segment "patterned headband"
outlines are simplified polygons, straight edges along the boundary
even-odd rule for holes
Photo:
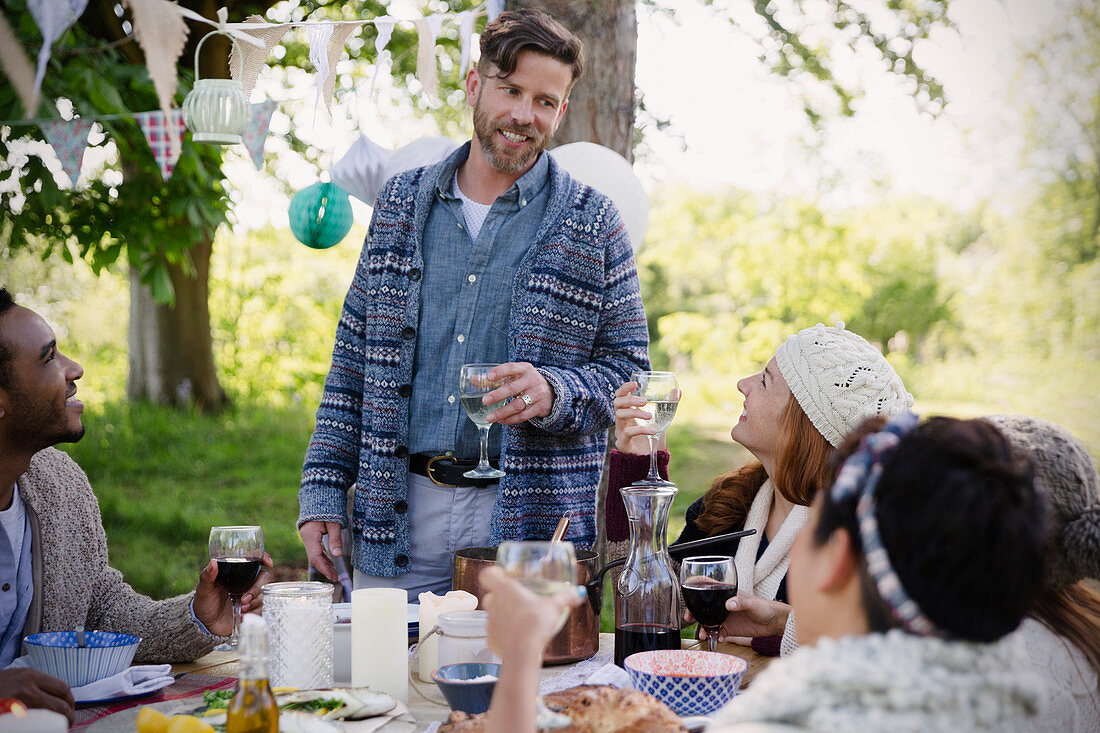
[[[882,465],[900,443],[902,438],[919,425],[919,419],[914,413],[902,413],[889,419],[881,431],[866,436],[862,439],[858,450],[844,462],[830,491],[834,502],[857,496],[856,517],[868,570],[880,595],[907,631],[916,635],[942,637],[947,634],[928,619],[905,590],[891,563],[882,541],[876,516],[875,491],[883,470]]]

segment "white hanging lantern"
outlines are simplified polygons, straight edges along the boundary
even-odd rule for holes
[[[199,69],[199,54],[202,45],[209,36],[225,33],[216,29],[202,38],[197,46],[195,53],[195,70],[196,78],[193,88],[187,95],[182,106],[182,112],[185,125],[192,132],[192,141],[225,145],[241,143],[249,120],[250,106],[239,81],[228,79],[198,79]],[[237,41],[230,36],[234,45]]]

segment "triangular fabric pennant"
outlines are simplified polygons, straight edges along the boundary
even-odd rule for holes
[[[325,86],[329,76],[332,71],[329,66],[328,51],[328,45],[336,26],[329,21],[307,25],[307,33],[309,44],[309,59],[318,76],[315,100],[315,116],[317,105],[322,98]]]
[[[168,115],[172,107],[178,81],[177,72],[177,62],[183,51],[188,33],[188,27],[175,4],[166,0],[125,0],[131,11],[134,35],[143,52],[149,74],[153,82],[161,112]],[[177,159],[181,149],[180,138],[168,127],[170,149]]]
[[[374,23],[377,33],[375,41],[375,47],[376,53],[374,73],[371,80],[369,97],[373,99],[373,95],[375,87],[382,61],[382,54],[386,48],[392,36],[394,25],[393,19],[387,16],[381,16],[375,19]]]
[[[460,12],[458,16],[459,24],[459,31],[461,47],[460,74],[460,78],[464,77],[468,68],[471,54],[470,49],[470,42],[474,29],[477,16],[477,12],[472,10]]]
[[[505,0],[487,0],[486,6],[488,21],[491,22],[504,10]]]
[[[93,124],[93,119],[75,118],[70,120],[57,119],[40,122],[39,125],[50,145],[58,157],[66,174],[75,190],[79,178],[83,156],[87,146],[88,133]]]
[[[323,86],[323,96],[326,108],[331,112],[331,105],[334,92],[336,76],[336,66],[343,53],[344,45],[351,34],[360,29],[366,21],[356,23],[345,23],[338,26],[333,32],[328,44],[327,55],[328,68],[330,72]]]
[[[419,18],[412,21],[418,33],[417,68],[417,76],[426,95],[433,100],[438,97],[438,83],[436,66],[435,43],[438,31],[427,18]]]
[[[167,115],[159,111],[142,112],[134,115],[139,123],[160,170],[164,181],[168,180],[171,176],[176,162],[180,154],[179,150],[173,150],[172,139],[178,140],[184,134],[185,126],[181,110],[173,108]]]
[[[80,17],[86,8],[88,0],[27,0],[27,7],[43,36],[43,44],[38,55],[31,107],[37,109],[41,87],[49,60],[52,54],[52,45],[59,39],[66,29]]]
[[[232,78],[241,82],[242,89],[246,97],[250,96],[259,74],[262,70],[271,51],[280,41],[290,27],[290,23],[241,31],[263,42],[263,49],[247,43],[233,43],[230,58],[230,69]],[[265,19],[257,15],[247,17],[245,23],[266,23]]]
[[[21,44],[2,13],[0,16],[0,65],[11,84],[23,108],[25,117],[32,118],[37,110],[34,79],[35,75],[34,66],[24,52]]]
[[[263,154],[264,146],[269,129],[270,120],[274,111],[278,106],[275,100],[266,100],[262,103],[251,104],[251,113],[247,127],[243,135],[243,143],[248,151],[255,166],[259,171],[263,165]]]

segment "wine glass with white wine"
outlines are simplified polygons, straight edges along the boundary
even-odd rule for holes
[[[504,384],[506,380],[493,380],[488,377],[489,372],[498,364],[462,364],[459,380],[459,393],[462,406],[469,418],[479,429],[480,457],[478,466],[462,475],[468,478],[481,479],[501,478],[506,475],[504,471],[491,467],[488,457],[488,439],[491,425],[486,418],[490,413],[506,404],[507,400],[502,400],[486,406],[482,399],[485,395]]]
[[[505,541],[498,546],[496,562],[500,569],[538,595],[549,597],[576,586],[575,553],[573,543],[566,541]],[[565,609],[554,633],[561,629],[568,617],[570,610]]]
[[[676,412],[681,394],[675,372],[666,371],[646,371],[631,373],[631,380],[639,385],[634,393],[645,398],[647,403],[641,408],[649,413],[652,417],[648,419],[637,418],[640,425],[652,425],[657,431],[649,436],[650,446],[650,469],[648,475],[637,484],[660,485],[669,483],[660,478],[657,466],[657,447],[659,439],[671,422]]]

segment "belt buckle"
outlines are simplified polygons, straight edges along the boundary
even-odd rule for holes
[[[454,457],[444,454],[440,455],[434,456],[428,460],[425,468],[426,470],[427,476],[432,483],[443,487],[456,488],[456,485],[444,483],[438,480],[434,477],[432,469],[434,464],[438,461],[451,459]]]

